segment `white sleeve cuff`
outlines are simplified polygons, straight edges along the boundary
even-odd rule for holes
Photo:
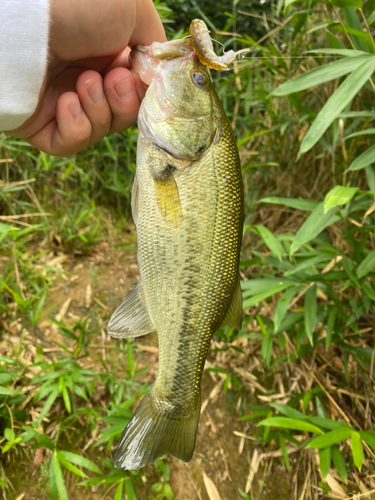
[[[32,114],[36,108],[46,69],[48,52],[49,8],[49,0],[1,0],[0,58],[0,130],[12,130],[22,125]]]

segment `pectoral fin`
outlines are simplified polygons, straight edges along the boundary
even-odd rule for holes
[[[107,330],[110,335],[117,338],[132,338],[141,336],[155,330],[155,328],[146,309],[142,295],[142,284],[140,280],[138,282],[131,292],[126,296],[122,303],[114,313],[111,318],[108,325]]]
[[[165,169],[162,175],[160,174],[154,175],[155,192],[158,205],[162,216],[166,224],[170,227],[177,228],[181,225],[182,219],[182,209],[178,191],[178,187],[172,172]]]
[[[242,326],[243,316],[243,311],[242,294],[240,286],[240,281],[239,276],[236,285],[234,294],[228,310],[222,322],[222,326],[228,325],[234,327],[239,330],[240,330]]]

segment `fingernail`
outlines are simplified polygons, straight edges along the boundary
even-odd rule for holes
[[[78,121],[82,119],[83,112],[78,98],[71,101],[68,103],[68,107],[73,117]]]
[[[96,104],[101,105],[104,103],[104,95],[102,85],[102,81],[99,81],[87,89],[90,97]]]
[[[114,88],[117,94],[122,100],[127,101],[128,101],[134,97],[134,89],[131,81],[129,78],[125,78],[125,79],[121,81],[114,85]]]

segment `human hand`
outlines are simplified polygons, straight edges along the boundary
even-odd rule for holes
[[[161,21],[151,0],[51,0],[51,18],[48,66],[36,111],[22,126],[7,133],[17,137],[24,138],[32,145],[49,154],[60,156],[69,156],[88,146],[93,145],[109,133],[118,132],[128,128],[136,121],[140,104],[146,89],[136,73],[132,72],[128,57],[130,47],[138,44],[149,45],[155,41],[163,42],[166,40]]]

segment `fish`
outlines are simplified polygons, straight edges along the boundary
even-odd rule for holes
[[[136,172],[132,192],[132,214],[137,234],[137,255],[140,279],[111,317],[108,326],[108,333],[115,338],[135,338],[151,332],[157,332],[159,348],[159,362],[156,380],[143,398],[124,430],[114,456],[114,467],[126,470],[136,470],[153,462],[159,456],[172,455],[188,463],[194,451],[201,406],[201,381],[211,337],[220,326],[229,325],[241,329],[243,315],[242,298],[239,275],[239,261],[244,213],[242,176],[239,155],[231,126],[215,91],[209,69],[200,62],[190,39],[185,39],[136,47],[131,54],[132,68],[149,87],[139,110]]]

